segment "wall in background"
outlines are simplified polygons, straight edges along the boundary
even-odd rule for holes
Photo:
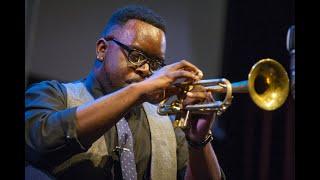
[[[167,22],[167,63],[171,63],[183,59],[187,59],[202,69],[207,77],[214,77],[218,76],[220,72],[223,42],[223,38],[226,1],[221,0],[213,1],[201,1],[201,3],[194,1],[171,1],[167,0],[157,1],[128,1],[120,0],[116,1],[96,0],[87,1],[83,0],[53,1],[27,0],[27,6],[26,37],[27,43],[26,50],[27,54],[26,59],[26,72],[27,78],[39,79],[56,79],[66,81],[79,79],[87,74],[92,66],[92,63],[95,57],[95,44],[100,34],[112,12],[116,9],[124,5],[135,2],[145,5],[153,9],[165,18]]]

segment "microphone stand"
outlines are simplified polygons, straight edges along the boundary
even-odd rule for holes
[[[290,57],[290,68],[291,86],[291,93],[293,97],[294,100],[295,98],[295,27],[294,25],[290,27],[287,34],[287,49],[289,53]]]

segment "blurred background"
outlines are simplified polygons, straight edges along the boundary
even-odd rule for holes
[[[25,36],[26,40],[25,77],[25,89],[31,84],[44,80],[53,79],[63,81],[70,81],[77,80],[87,75],[92,67],[95,57],[95,44],[105,24],[114,10],[128,4],[142,4],[151,8],[164,17],[167,22],[167,51],[166,58],[167,64],[183,59],[187,59],[204,71],[204,78],[227,78],[232,82],[246,80],[252,65],[259,60],[265,58],[273,58],[283,65],[289,73],[290,69],[290,57],[286,47],[286,40],[289,27],[295,23],[294,0],[270,0],[266,1],[246,0],[239,1],[233,0],[172,1],[168,0],[150,1],[129,1],[119,0],[115,1],[99,0],[57,0],[53,1],[25,0]],[[217,154],[220,164],[229,180],[267,180],[271,179],[288,180],[295,179],[295,151],[294,146],[295,103],[291,93],[283,106],[277,110],[269,112],[261,110],[253,103],[248,94],[235,94],[233,103],[225,113],[214,123],[214,132],[215,138],[212,144]]]

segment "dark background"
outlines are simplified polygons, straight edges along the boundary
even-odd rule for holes
[[[183,59],[187,59],[202,69],[205,74],[205,78],[226,78],[233,82],[247,79],[248,72],[253,64],[262,58],[273,58],[282,64],[289,73],[290,58],[286,48],[286,36],[289,27],[295,24],[295,4],[293,0],[279,0],[258,1],[252,0],[180,1],[104,1],[100,0],[84,1],[47,1],[27,0],[25,8],[25,16],[26,20],[25,33],[26,37],[25,88],[32,83],[48,79],[55,79],[63,81],[76,80],[87,74],[91,68],[95,53],[95,43],[103,27],[113,10],[129,3],[136,2],[147,5],[165,18],[168,24],[167,41],[167,51],[168,63]],[[248,94],[235,94],[233,103],[229,108],[218,120],[215,125],[215,138],[212,144],[227,178],[231,180],[290,180],[295,179],[295,101],[290,94],[284,105],[275,111],[269,112],[259,109],[251,100]]]
[[[218,151],[221,163],[225,168],[226,173],[230,179],[241,179],[250,180],[257,179],[261,180],[276,179],[290,180],[295,178],[295,102],[290,95],[283,107],[271,112],[267,112],[260,109],[252,102],[248,96],[242,94],[235,97],[232,105],[220,120],[222,128],[226,130],[227,137],[222,141],[218,143]],[[222,76],[227,77],[232,81],[238,81],[247,78],[248,66],[255,63],[259,59],[269,57],[274,59],[281,63],[289,73],[290,58],[285,48],[286,36],[288,25],[294,24],[294,2],[289,0],[278,1],[274,0],[266,1],[254,1],[246,0],[242,1],[230,0],[228,2],[224,52],[223,59]]]

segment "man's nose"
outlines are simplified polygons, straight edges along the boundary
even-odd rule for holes
[[[141,74],[143,77],[147,77],[151,75],[151,73],[149,69],[150,68],[148,63],[144,63],[144,64],[136,68],[136,71],[139,73],[137,74]]]

